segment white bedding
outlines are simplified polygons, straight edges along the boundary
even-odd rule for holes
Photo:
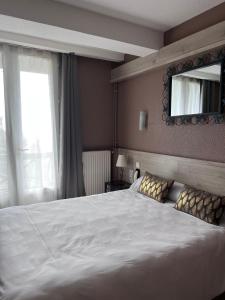
[[[169,204],[161,204],[131,190],[126,190],[99,195],[4,209],[0,210],[0,299],[15,300],[112,300],[210,300],[217,295],[225,291],[225,228],[208,224],[189,215],[177,211]]]

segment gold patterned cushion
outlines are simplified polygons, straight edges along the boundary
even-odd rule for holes
[[[204,191],[198,190],[189,186],[185,186],[185,189],[181,192],[177,201],[175,207],[178,210],[192,215],[211,224],[218,225],[224,211],[225,197],[223,197],[208,193]]]
[[[164,202],[166,198],[170,188],[172,185],[174,181],[172,180],[167,180],[163,178],[156,176],[146,172],[142,180],[138,191],[143,194],[160,202]]]

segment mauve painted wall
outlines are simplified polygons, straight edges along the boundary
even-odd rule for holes
[[[88,150],[111,149],[113,140],[113,88],[110,82],[111,63],[109,62],[81,57],[79,57],[78,62],[79,86],[79,90],[81,102],[81,115],[82,127],[83,149]]]
[[[147,73],[136,78],[119,83],[118,110],[118,146],[131,149],[192,158],[225,162],[225,125],[201,125],[167,126],[162,119],[162,95],[163,89],[162,78],[166,69],[160,69],[156,71]],[[148,110],[148,129],[144,131],[138,131],[139,114],[140,110]]]
[[[172,155],[193,158],[216,161],[225,162],[225,125],[199,125],[167,126],[162,119],[162,107],[163,75],[167,68],[163,68],[144,74],[132,79],[119,83],[118,104],[118,146],[131,149]],[[170,43],[221,21],[225,19],[225,2],[223,4],[168,31],[165,36],[166,43]],[[148,129],[145,131],[138,131],[139,114],[140,110],[148,110]]]

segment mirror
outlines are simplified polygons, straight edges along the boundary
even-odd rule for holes
[[[170,99],[169,114],[171,117],[180,116],[202,114],[208,114],[221,113],[221,73],[222,67],[220,62],[199,68],[195,68],[186,72],[181,73],[171,76],[170,83]]]

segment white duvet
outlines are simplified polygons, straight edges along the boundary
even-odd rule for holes
[[[171,205],[159,203],[131,190],[126,190],[86,197],[18,207],[13,207],[0,210],[0,299],[9,300],[109,300],[210,300],[217,295],[225,291],[225,228],[208,224],[191,216],[175,210]]]

